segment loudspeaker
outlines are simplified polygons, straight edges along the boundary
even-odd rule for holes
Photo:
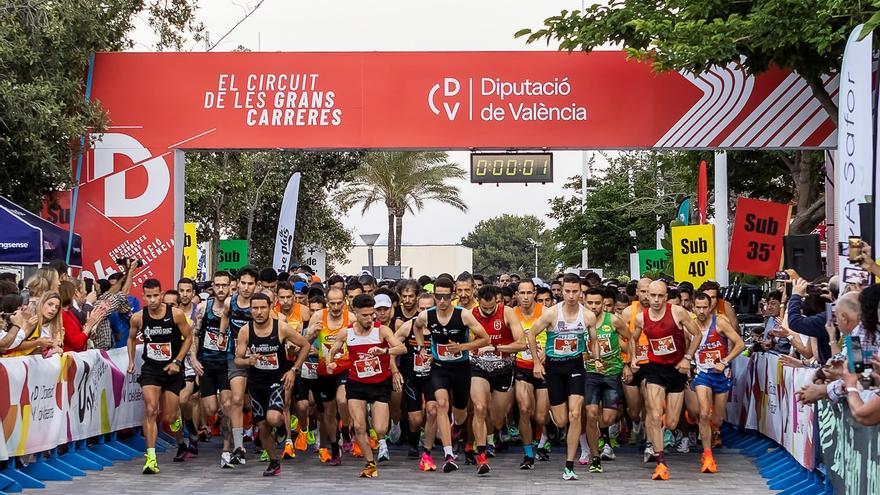
[[[793,269],[802,277],[806,280],[812,281],[824,275],[820,250],[820,242],[818,234],[808,234],[806,235],[790,235],[784,236],[784,268],[789,268]]]
[[[860,227],[861,239],[868,244],[874,249],[875,242],[874,241],[875,236],[874,233],[874,203],[859,203]]]

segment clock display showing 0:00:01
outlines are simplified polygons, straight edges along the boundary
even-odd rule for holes
[[[472,161],[471,176],[472,182],[552,182],[552,155],[548,154],[524,154],[520,156],[510,155],[488,155],[484,157],[480,155],[472,155]]]

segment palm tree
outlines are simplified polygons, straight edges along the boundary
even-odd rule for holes
[[[388,265],[395,265],[400,260],[403,220],[404,214],[422,210],[427,201],[437,201],[453,206],[462,211],[467,211],[467,205],[460,199],[460,190],[455,186],[446,183],[449,179],[465,179],[465,172],[454,163],[449,163],[446,152],[426,151],[407,152],[369,152],[355,173],[354,178],[336,194],[335,199],[343,208],[348,209],[357,204],[363,203],[362,215],[374,204],[384,203],[387,209],[388,221]]]

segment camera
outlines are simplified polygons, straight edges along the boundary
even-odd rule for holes
[[[132,258],[116,258],[115,260],[116,264],[120,265],[121,266],[126,266],[127,262],[130,261],[134,262],[133,266],[137,268],[143,267],[145,263],[141,260],[135,260]]]

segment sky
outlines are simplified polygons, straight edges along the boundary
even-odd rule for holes
[[[335,0],[331,1],[275,0],[202,0],[197,16],[205,24],[210,43],[216,43],[231,30],[213,51],[232,51],[240,45],[258,51],[485,51],[554,50],[542,42],[527,46],[523,39],[514,39],[513,33],[525,27],[538,28],[544,19],[562,11],[582,8],[582,0],[458,0],[436,1],[414,0]],[[480,221],[504,214],[535,214],[551,227],[556,225],[548,216],[550,199],[566,193],[562,187],[567,178],[581,173],[584,153],[576,151],[554,152],[554,184],[517,184],[487,185],[470,184],[468,180],[455,183],[469,209],[465,214],[450,206],[430,203],[423,210],[404,218],[403,244],[458,244]],[[374,207],[363,216],[359,205],[342,217],[343,225],[352,232],[357,243],[361,245],[360,234],[380,233],[379,245],[387,241],[387,214],[383,205]],[[152,51],[153,37],[145,20],[141,19],[133,36],[138,51]],[[470,160],[468,152],[450,152],[449,159],[466,170]],[[193,42],[186,47],[195,51],[205,50],[204,43]],[[232,29],[251,10],[253,14]],[[604,159],[597,155],[596,160],[600,167]]]

